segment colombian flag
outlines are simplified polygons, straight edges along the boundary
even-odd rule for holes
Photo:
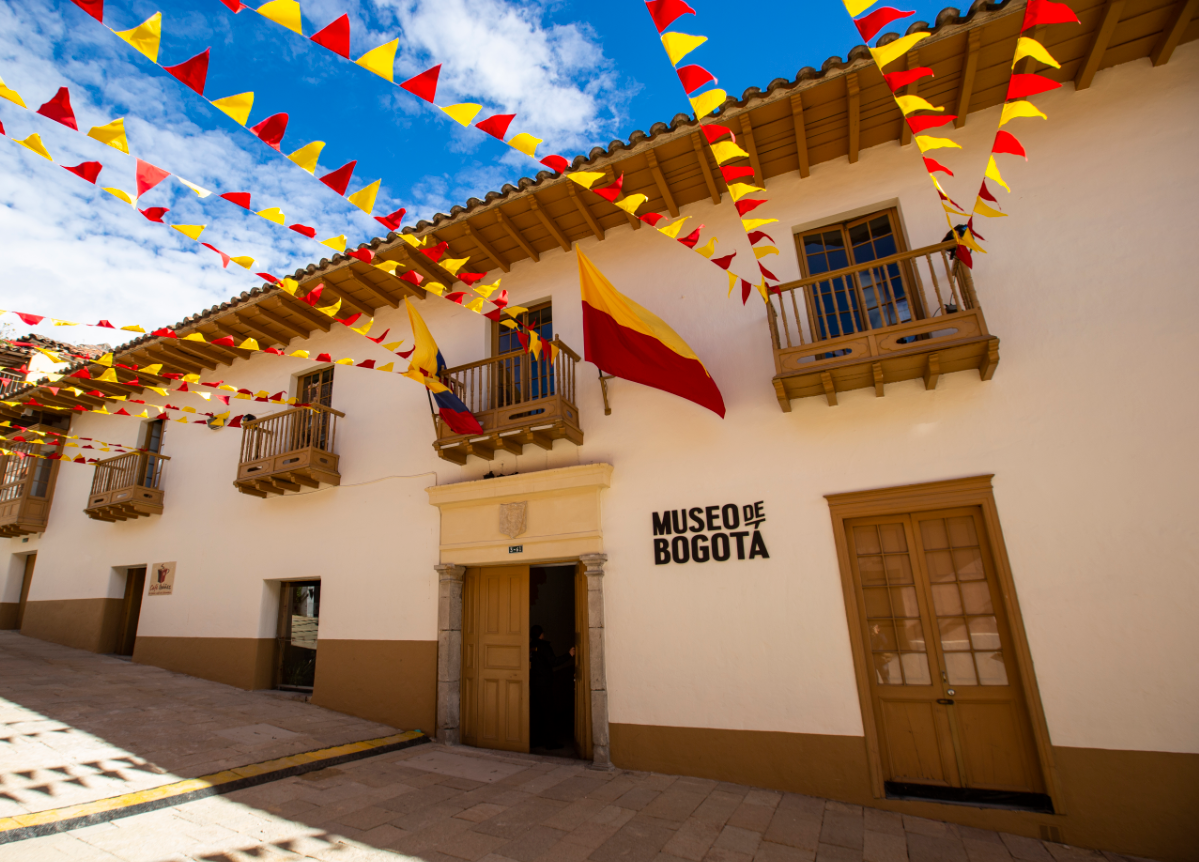
[[[447,365],[426,324],[406,297],[405,302],[415,342],[408,370],[404,375],[426,386],[432,392],[440,417],[455,434],[482,434],[483,429],[467,407],[438,377]]]
[[[661,319],[617,291],[582,252],[576,248],[579,266],[583,316],[585,358],[606,372],[628,380],[675,394],[711,410],[724,418],[725,407],[720,391],[702,363],[682,338]]]

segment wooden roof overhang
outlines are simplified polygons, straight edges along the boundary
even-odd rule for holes
[[[817,70],[805,66],[793,80],[775,79],[763,90],[755,87],[722,105],[719,122],[732,127],[750,158],[737,164],[753,166],[756,184],[768,186],[771,178],[794,171],[806,177],[813,165],[847,156],[854,163],[861,149],[904,139],[906,131],[898,108],[865,46],[857,46],[844,59],[831,57]],[[639,230],[643,223],[561,176],[545,171],[404,229],[403,233],[448,244],[447,258],[471,257],[465,271],[509,271],[515,264],[591,236],[603,241],[611,230],[627,224]],[[906,32],[931,31],[905,59],[909,66],[931,66],[936,77],[919,82],[919,95],[957,115],[956,126],[966,125],[969,115],[1003,102],[1025,0],[994,4],[979,0],[964,17],[954,8],[943,9],[932,26],[917,21]],[[1045,69],[1039,73],[1084,90],[1099,70],[1149,56],[1155,66],[1166,63],[1178,45],[1199,38],[1198,0],[1070,0],[1082,26],[1056,25],[1035,34],[1061,63],[1061,70]],[[646,209],[676,215],[681,206],[707,198],[718,204],[728,191],[693,118],[682,114],[642,132],[575,158],[571,170],[602,170],[612,177],[624,174],[624,192],[648,195]],[[253,336],[262,347],[279,346],[332,326],[332,320],[276,287],[265,284],[173,326],[181,336],[197,330],[210,339],[232,334],[236,341]],[[304,292],[323,282],[322,304],[340,297],[344,309],[369,314],[385,306],[396,308],[405,294],[424,299],[424,292],[348,255],[338,254],[293,273]],[[116,361],[144,366],[160,362],[169,373],[205,373],[250,355],[247,351],[145,335],[115,350]],[[448,287],[455,279],[394,233],[365,244],[382,260],[395,260]],[[33,395],[45,404],[94,406],[96,400],[32,386],[7,399],[24,400]],[[142,389],[83,381],[87,388],[124,395]],[[0,416],[19,416],[22,410],[0,404]],[[121,380],[133,379],[133,372],[116,369]],[[164,382],[137,372],[154,386]]]

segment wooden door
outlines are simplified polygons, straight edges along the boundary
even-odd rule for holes
[[[851,563],[865,638],[873,709],[879,729],[881,758],[887,781],[987,790],[1044,793],[1044,789],[1011,641],[980,509],[967,508],[846,521]]]
[[[115,651],[117,655],[128,656],[133,655],[143,595],[145,589],[146,567],[127,569],[125,591],[123,601],[121,622],[118,631],[118,640]]]
[[[464,742],[486,748],[527,752],[529,748],[529,570],[527,565],[468,569],[464,586],[463,626],[462,721]]]
[[[18,607],[16,628],[20,630],[23,623],[23,619],[26,608],[36,561],[37,553],[35,552],[26,556],[24,563],[24,572]]]
[[[593,759],[592,736],[590,675],[589,662],[589,605],[588,588],[585,565],[581,562],[576,564],[574,590],[575,620],[574,703],[574,741],[577,754],[581,759],[589,760]]]

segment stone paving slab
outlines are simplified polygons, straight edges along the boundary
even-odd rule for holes
[[[312,859],[328,862],[813,862],[1139,862],[1125,857],[810,797],[702,779],[618,770],[599,771],[577,761],[432,744],[351,762],[307,774],[65,833],[0,846],[0,862],[235,862]],[[201,762],[234,765],[395,731],[317,707],[109,659],[0,632],[0,768],[0,803],[57,807],[78,792],[114,796],[144,782],[166,783]],[[152,720],[152,749],[143,744],[148,732],[139,725],[143,702]]]

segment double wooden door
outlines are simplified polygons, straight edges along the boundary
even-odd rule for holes
[[[886,781],[996,791],[1041,793],[1045,790],[1006,615],[980,509],[964,508],[845,521],[860,618],[865,627],[866,662]]]

